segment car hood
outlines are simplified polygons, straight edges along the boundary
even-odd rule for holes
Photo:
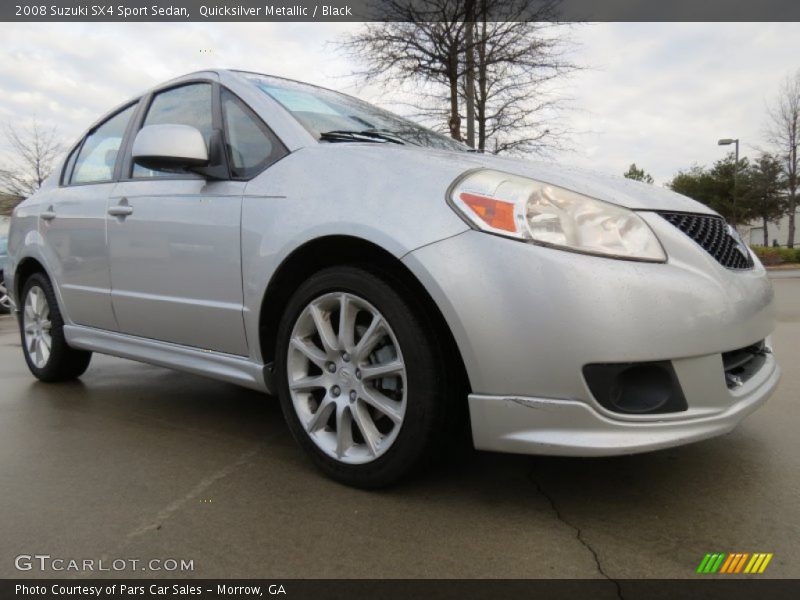
[[[664,210],[710,214],[718,214],[705,205],[666,188],[594,171],[555,163],[502,157],[488,154],[453,152],[391,144],[380,145],[370,144],[373,150],[378,149],[396,153],[408,152],[424,156],[428,168],[438,166],[457,171],[454,178],[466,170],[478,168],[493,169],[527,177],[577,192],[601,200],[637,210]]]

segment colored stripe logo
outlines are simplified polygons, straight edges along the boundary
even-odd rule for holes
[[[707,553],[697,568],[696,572],[700,574],[759,574],[764,573],[767,566],[773,557],[773,553]]]

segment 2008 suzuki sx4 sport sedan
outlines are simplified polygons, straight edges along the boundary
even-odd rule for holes
[[[459,143],[354,98],[309,85],[249,72],[219,70],[196,73],[165,83],[109,113],[90,128],[39,192],[18,206],[11,223],[6,283],[16,304],[27,365],[38,379],[51,383],[81,376],[95,351],[187,371],[277,394],[293,435],[323,472],[340,481],[367,488],[390,484],[438,451],[451,425],[461,418],[477,449],[532,454],[599,456],[649,451],[724,434],[765,401],[777,384],[780,370],[770,350],[773,292],[762,266],[732,227],[707,207],[664,188],[577,170],[475,153]]]

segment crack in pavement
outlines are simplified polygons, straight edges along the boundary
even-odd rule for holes
[[[617,596],[620,600],[624,600],[622,593],[621,586],[618,580],[609,576],[604,569],[600,560],[598,553],[592,546],[583,536],[582,529],[564,518],[556,504],[554,498],[547,492],[544,489],[540,482],[535,478],[535,471],[530,471],[528,478],[534,486],[539,494],[543,496],[548,502],[557,519],[575,531],[576,538],[592,555],[595,562],[598,573],[610,582],[616,587]]]

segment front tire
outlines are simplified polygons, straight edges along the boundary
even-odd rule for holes
[[[408,290],[388,274],[377,274],[354,265],[323,269],[305,281],[289,300],[279,327],[276,352],[276,380],[282,409],[294,437],[323,472],[339,482],[362,488],[378,488],[395,483],[432,453],[436,439],[444,434],[442,423],[448,390],[444,387],[446,366],[424,317],[415,306]]]
[[[24,357],[31,373],[43,382],[57,382],[77,378],[85,372],[89,365],[93,353],[74,349],[68,346],[63,333],[63,321],[51,282],[44,274],[35,273],[25,282],[21,298],[20,328]]]

